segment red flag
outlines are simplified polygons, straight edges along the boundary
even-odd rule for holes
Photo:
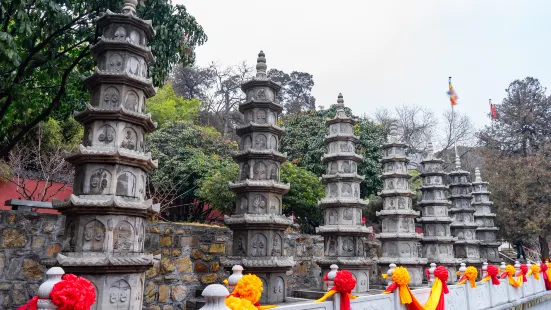
[[[491,98],[490,100],[491,117],[492,120],[498,119],[499,115],[494,104],[491,103]]]

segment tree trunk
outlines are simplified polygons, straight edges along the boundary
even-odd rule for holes
[[[545,258],[549,258],[549,247],[548,242],[545,237],[539,236],[539,240],[541,252],[541,256],[542,260]]]

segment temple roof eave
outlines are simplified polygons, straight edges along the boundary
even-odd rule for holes
[[[279,194],[286,194],[290,189],[289,183],[285,184],[277,181],[271,180],[255,180],[247,179],[243,180],[229,183],[230,190],[236,193],[243,193],[253,191],[266,191]]]
[[[321,208],[338,207],[355,207],[362,208],[360,207],[365,206],[369,205],[369,201],[367,200],[362,199],[358,198],[344,198],[340,197],[342,198],[322,198],[318,203]]]
[[[156,130],[157,123],[153,122],[150,114],[143,114],[125,109],[124,107],[112,108],[105,108],[95,107],[89,104],[88,104],[83,111],[74,113],[74,119],[83,124],[85,124],[97,120],[119,120],[141,125],[148,134]]]
[[[139,28],[144,31],[149,41],[155,37],[155,31],[152,25],[152,20],[144,20],[132,14],[119,13],[113,12],[107,9],[105,13],[97,20],[97,24],[98,28],[102,28],[111,23],[127,23],[135,26]]]
[[[142,169],[147,172],[148,172],[156,168],[158,164],[157,160],[152,160],[151,153],[143,153],[122,148],[108,147],[86,147],[81,144],[74,153],[70,154],[65,160],[74,165],[90,163],[121,164],[137,167]]]
[[[156,91],[152,84],[152,80],[150,79],[127,73],[126,71],[122,72],[116,72],[104,71],[97,68],[96,67],[96,71],[89,77],[84,81],[84,85],[88,90],[93,91],[97,87],[102,84],[125,84],[143,90],[147,98],[149,98],[155,95]]]

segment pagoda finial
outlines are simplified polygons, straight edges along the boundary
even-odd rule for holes
[[[427,145],[427,156],[430,156],[434,154],[434,150],[433,145],[431,141],[429,141]]]
[[[480,171],[478,167],[476,167],[475,170],[475,182],[482,182],[481,175]]]
[[[390,126],[390,134],[389,132],[390,137],[397,138],[398,136],[398,132],[397,125],[394,123],[393,122]]]
[[[124,4],[124,6],[122,10],[123,13],[127,14],[136,15],[136,7],[138,4],[138,0],[123,0]]]
[[[344,101],[342,93],[339,93],[337,102],[337,106],[340,107],[344,107]]]
[[[461,169],[461,165],[460,158],[456,152],[455,161],[456,168],[457,170]]]
[[[266,71],[267,73],[267,68],[265,55],[263,51],[261,50],[258,55],[256,69],[257,70],[256,77],[260,78],[264,78],[267,76]]]

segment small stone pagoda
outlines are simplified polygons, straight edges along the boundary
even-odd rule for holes
[[[480,242],[480,257],[487,262],[492,263],[499,263],[500,259],[498,249],[501,243],[497,241],[495,235],[498,228],[494,226],[494,218],[497,216],[492,211],[493,202],[489,200],[488,182],[483,182],[478,167],[475,170],[475,180],[472,184],[473,191],[472,192],[473,198],[472,205],[475,209],[474,217],[475,221],[478,226],[476,230],[476,237]]]
[[[354,120],[345,114],[343,95],[339,94],[338,98],[337,113],[335,117],[326,121],[326,125],[329,130],[329,134],[325,136],[325,142],[328,152],[322,157],[322,161],[327,167],[327,173],[320,178],[325,186],[326,197],[319,202],[324,214],[324,225],[317,228],[316,232],[324,237],[324,256],[316,259],[318,264],[322,269],[322,275],[329,273],[331,264],[337,264],[341,269],[345,269],[353,273],[358,283],[353,292],[365,292],[369,289],[370,261],[365,256],[364,239],[373,231],[362,225],[362,207],[368,205],[367,201],[360,199],[360,184],[365,178],[357,174],[358,163],[362,160],[362,156],[355,153],[355,145],[359,142],[359,138],[354,135]]]
[[[383,189],[379,195],[383,200],[383,210],[375,214],[382,219],[382,232],[375,236],[382,242],[382,257],[378,260],[385,274],[389,264],[395,264],[407,267],[411,275],[411,286],[421,285],[423,277],[423,268],[427,263],[427,259],[421,257],[421,246],[419,242],[424,236],[415,232],[415,224],[414,220],[420,213],[412,209],[412,197],[414,193],[410,190],[408,181],[409,177],[407,166],[409,161],[406,154],[407,145],[399,138],[396,126],[392,124],[387,143],[383,145],[382,170]]]
[[[114,13],[108,10],[97,22],[102,35],[97,44],[92,47],[92,52],[97,61],[97,68],[94,74],[85,81],[85,85],[92,94],[90,104],[74,117],[84,126],[84,139],[77,151],[66,159],[75,166],[75,180],[72,195],[65,202],[54,201],[54,207],[66,216],[65,239],[63,249],[56,259],[66,272],[81,275],[92,281],[97,291],[97,300],[92,309],[142,309],[144,272],[152,266],[153,255],[143,253],[146,217],[159,211],[159,206],[145,200],[146,174],[157,166],[149,153],[145,153],[145,134],[155,131],[155,125],[145,110],[146,99],[154,95],[155,91],[148,76],[148,67],[154,61],[148,42],[154,38],[154,31],[150,22],[140,19],[136,14],[137,0],[125,0],[122,13]]]
[[[453,251],[453,244],[457,239],[452,237],[450,227],[452,220],[448,215],[448,211],[451,204],[446,196],[447,186],[443,184],[443,179],[446,174],[442,167],[444,161],[436,157],[434,153],[432,143],[429,142],[428,147],[427,154],[420,164],[420,175],[422,179],[421,194],[421,199],[418,204],[422,209],[422,217],[417,220],[423,225],[422,255],[431,263],[446,266],[450,273],[450,281],[455,281],[456,275],[456,269],[459,262],[455,259]]]
[[[480,265],[482,262],[480,258],[479,247],[480,242],[476,238],[476,230],[478,226],[475,222],[474,217],[475,210],[471,205],[471,183],[467,180],[469,172],[462,170],[459,157],[456,154],[456,169],[449,173],[450,183],[449,187],[451,194],[449,198],[452,202],[452,206],[450,210],[450,214],[452,218],[452,225],[451,223],[452,235],[458,239],[454,245],[454,251],[455,257],[459,259],[464,263],[469,264]]]
[[[230,189],[235,193],[237,207],[234,215],[225,217],[224,222],[233,232],[233,243],[231,255],[221,260],[222,264],[230,270],[234,265],[242,265],[245,273],[253,273],[260,277],[264,284],[261,302],[270,304],[283,302],[286,297],[286,272],[294,266],[293,258],[286,255],[283,245],[284,231],[293,224],[292,218],[282,215],[282,196],[289,191],[289,185],[280,182],[280,165],[286,161],[286,154],[279,153],[278,148],[283,129],[277,126],[277,120],[283,109],[281,105],[275,102],[276,95],[282,86],[268,79],[265,54],[261,51],[258,55],[255,77],[240,86],[246,95],[246,100],[239,105],[239,111],[244,114],[245,124],[237,128],[236,132],[240,140],[240,150],[233,158],[239,164],[240,172],[239,179],[234,183],[230,183]]]

